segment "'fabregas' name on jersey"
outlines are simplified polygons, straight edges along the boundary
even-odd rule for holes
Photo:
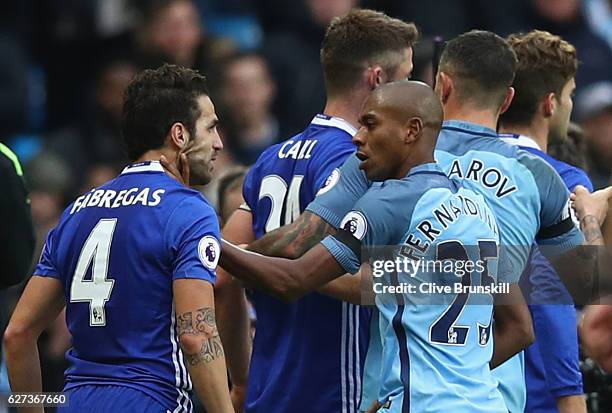
[[[152,207],[160,204],[162,195],[165,193],[165,189],[158,189],[153,191],[149,188],[134,188],[126,189],[119,191],[108,189],[106,190],[98,189],[81,196],[76,199],[70,211],[70,215],[85,208],[92,207],[117,208],[121,206],[128,206],[139,205]]]

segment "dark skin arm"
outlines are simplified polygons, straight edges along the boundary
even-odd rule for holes
[[[247,249],[251,251],[270,256],[289,258],[295,259],[300,257],[305,253],[312,248],[326,236],[335,232],[334,228],[317,215],[308,211],[304,211],[293,223],[286,225],[268,233],[250,244]]]
[[[330,252],[321,244],[316,245],[300,258],[293,260],[282,258],[269,257],[243,250],[224,240],[220,261],[220,265],[229,272],[247,282],[256,284],[265,291],[273,295],[290,301],[295,300],[346,273]]]
[[[494,315],[495,322],[493,330],[494,340],[494,349],[493,356],[489,364],[491,369],[493,369],[502,364],[513,356],[529,346],[535,341],[535,336],[532,319],[527,305],[518,284],[512,284],[510,287],[510,292],[507,296],[501,295],[495,296]]]
[[[571,198],[574,202],[574,208],[579,221],[585,240],[582,245],[558,256],[553,256],[550,260],[574,300],[575,304],[586,304],[598,298],[599,296],[612,293],[612,274],[610,274],[610,258],[609,253],[604,247],[604,236],[601,229],[609,212],[608,207],[608,202],[612,195],[612,187],[589,194],[585,187],[577,186]]]

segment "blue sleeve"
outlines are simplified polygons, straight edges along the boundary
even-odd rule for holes
[[[342,219],[353,207],[359,198],[364,195],[371,184],[367,179],[364,172],[359,169],[360,160],[353,154],[347,159],[338,172],[336,178],[329,177],[332,181],[321,189],[314,201],[309,204],[306,210],[311,212],[319,216],[331,225],[338,228]]]
[[[576,185],[581,185],[587,188],[592,193],[594,189],[591,181],[585,171],[579,168],[575,168],[568,171],[567,176],[563,176],[566,185],[570,191],[574,192]]]
[[[393,200],[386,195],[390,192],[385,188],[378,187],[369,190],[355,205],[354,209],[347,213],[340,224],[341,231],[354,237],[363,247],[382,246],[392,244],[397,244],[396,233],[398,229],[397,221],[398,217],[393,214]],[[345,271],[354,274],[359,270],[362,261],[353,248],[347,244],[340,235],[326,237],[322,243],[335,258]],[[410,206],[406,205],[406,210],[411,210]]]
[[[167,223],[165,235],[172,259],[172,269],[173,279],[201,279],[214,284],[216,277],[216,268],[220,255],[220,233],[218,221],[215,211],[199,196],[192,196],[182,201],[174,210]]]
[[[347,141],[336,145],[330,146],[328,150],[316,153],[314,165],[316,165],[310,172],[310,178],[313,185],[313,193],[316,194],[324,187],[328,187],[333,181],[338,173],[340,168],[347,159],[351,155],[355,152],[355,147],[351,142]]]
[[[541,354],[544,368],[546,372],[547,382],[551,394],[554,398],[565,396],[583,394],[583,383],[579,363],[579,354],[576,318],[576,311],[573,305],[530,305],[534,325],[535,333],[539,348],[542,349]]]
[[[547,162],[540,158],[523,151],[519,159],[531,172],[538,188],[541,208],[540,213],[540,226],[536,239],[539,245],[550,245],[555,246],[555,253],[561,253],[582,244],[584,237],[572,218],[568,189],[559,175]]]
[[[55,259],[56,239],[57,227],[49,232],[38,263],[35,268],[33,274],[40,276],[60,279],[60,274],[58,268],[56,265]]]

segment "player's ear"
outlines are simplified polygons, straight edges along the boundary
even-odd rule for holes
[[[406,132],[404,140],[404,143],[412,143],[419,139],[422,133],[423,127],[423,122],[421,118],[417,117],[412,117],[414,118],[409,119],[406,125]]]
[[[442,104],[446,104],[450,96],[454,89],[453,79],[444,72],[439,71],[437,76],[435,89],[439,97]]]
[[[551,92],[545,96],[542,102],[542,107],[543,113],[546,118],[550,117],[553,115],[556,108],[556,101],[555,94]]]
[[[183,123],[179,122],[175,122],[170,128],[168,139],[169,139],[171,146],[179,150],[183,149],[189,141],[189,133]]]
[[[510,106],[515,94],[515,89],[512,87],[508,87],[504,101],[500,109],[500,114],[501,114],[505,113]]]
[[[384,83],[383,77],[384,75],[383,69],[378,65],[373,65],[375,66],[370,67],[368,71],[368,76],[367,80],[371,91],[375,89]]]

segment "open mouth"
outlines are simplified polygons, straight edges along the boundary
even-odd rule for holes
[[[361,161],[366,161],[369,157],[367,155],[360,151],[357,151],[356,154],[357,158]]]

